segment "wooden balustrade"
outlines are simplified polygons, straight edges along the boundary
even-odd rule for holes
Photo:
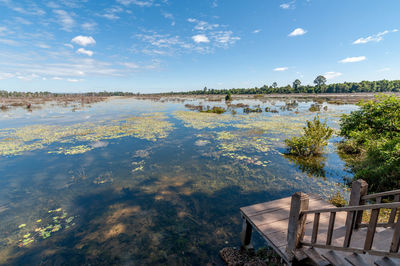
[[[296,232],[304,232],[304,221],[300,222],[299,218],[314,214],[311,239],[308,243],[300,236],[293,234],[291,235],[299,238],[291,241],[295,243],[292,248],[296,247],[300,245],[324,249],[339,250],[360,253],[368,253],[372,255],[377,255],[400,258],[399,250],[400,244],[400,219],[398,218],[396,223],[397,210],[400,208],[400,190],[396,190],[368,195],[366,195],[368,185],[362,180],[356,180],[353,184],[349,206],[336,208],[328,208],[311,210],[296,208],[296,216],[290,222],[294,223],[297,221],[296,225],[289,225],[289,228],[296,228]],[[373,243],[376,230],[378,226],[390,226],[394,227],[392,240],[391,241],[390,250],[386,251],[373,249]],[[345,227],[345,236],[342,246],[332,245],[332,239],[337,212],[347,212],[347,217]],[[353,233],[358,227],[367,227],[367,230],[363,248],[352,248],[350,245]],[[320,218],[322,213],[330,213],[326,240],[325,244],[317,243],[318,238]],[[391,210],[390,216],[387,223],[378,223],[379,213],[382,208]],[[365,211],[372,211],[368,223],[361,223],[362,213]],[[292,201],[297,201],[297,203],[292,202],[292,206],[300,206],[300,197],[292,197]],[[395,198],[393,202],[382,203],[383,197],[390,197]],[[375,200],[375,204],[365,204],[366,201]]]

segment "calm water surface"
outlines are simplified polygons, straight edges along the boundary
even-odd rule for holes
[[[72,111],[70,107],[53,106],[49,103],[41,109],[29,111],[18,109],[0,113],[0,264],[129,264],[188,264],[192,265],[221,264],[217,251],[226,246],[238,246],[241,226],[239,207],[288,196],[299,190],[319,194],[326,198],[339,192],[348,197],[343,179],[352,177],[335,151],[338,137],[332,137],[325,157],[309,162],[301,162],[283,155],[285,149],[283,141],[286,137],[299,134],[307,119],[311,119],[317,114],[307,111],[312,102],[301,102],[289,111],[283,101],[242,100],[233,102],[276,109],[279,113],[243,114],[242,109],[231,107],[229,112],[222,115],[207,114],[185,109],[185,103],[227,107],[224,102],[208,102],[204,100],[169,101],[163,102],[117,98]],[[356,109],[354,105],[332,105],[324,103],[328,108],[318,113],[321,118],[327,119],[330,126],[337,128],[340,115]],[[237,114],[230,113],[233,108]]]

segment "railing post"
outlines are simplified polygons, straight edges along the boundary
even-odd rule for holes
[[[243,221],[242,227],[242,231],[240,236],[241,240],[241,249],[243,249],[248,250],[253,248],[252,244],[251,243],[252,230],[252,226],[249,222],[245,217],[242,217]]]
[[[350,197],[349,206],[357,206],[365,204],[365,200],[362,200],[362,197],[366,195],[368,190],[368,183],[361,179],[352,182],[351,192]],[[361,223],[362,219],[363,211],[352,211],[347,213],[346,224],[346,232],[344,242],[344,247],[349,247],[352,234],[354,228],[358,228]]]
[[[303,239],[305,230],[306,214],[302,214],[302,212],[308,210],[309,204],[309,197],[306,193],[298,192],[293,194],[291,200],[291,205],[289,219],[287,241],[288,239],[288,244],[287,249],[290,262],[293,259],[295,250],[299,245],[300,241]]]

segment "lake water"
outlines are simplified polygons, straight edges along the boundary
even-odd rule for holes
[[[0,113],[0,264],[58,265],[95,264],[156,264],[189,265],[222,264],[217,252],[225,246],[240,246],[239,235],[241,228],[239,207],[289,196],[296,191],[320,194],[326,199],[338,192],[348,197],[344,179],[352,178],[336,151],[337,136],[331,139],[326,153],[322,158],[308,162],[299,162],[284,155],[285,151],[284,139],[299,134],[307,119],[311,119],[318,113],[307,111],[313,102],[298,102],[290,111],[284,101],[244,100],[232,102],[276,109],[278,113],[267,112],[244,114],[241,108],[232,107],[224,114],[210,114],[186,109],[185,104],[226,107],[224,102],[210,102],[198,99],[175,101],[154,101],[129,98],[115,98],[76,110],[70,107],[47,104],[42,108],[28,112],[23,109],[14,109]],[[340,116],[358,108],[353,105],[334,105],[323,103],[328,108],[319,112],[320,118],[327,119],[330,126],[337,129]]]

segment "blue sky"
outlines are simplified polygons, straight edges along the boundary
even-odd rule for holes
[[[57,92],[77,92],[111,90],[146,92],[179,91],[207,88],[255,87],[276,82],[280,85],[291,84],[297,77],[305,84],[311,84],[317,75],[325,75],[330,83],[349,81],[392,79],[400,79],[400,0],[294,0],[290,1],[272,0],[110,0],[106,1],[90,0],[48,1],[0,0],[0,89],[28,91],[45,90]]]

